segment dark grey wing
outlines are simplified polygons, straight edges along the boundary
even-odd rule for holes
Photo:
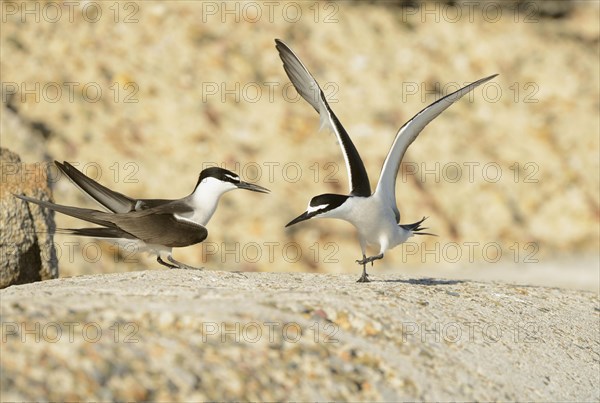
[[[146,203],[142,209],[139,209],[130,213],[131,217],[143,217],[155,214],[170,214],[179,215],[187,213],[193,213],[193,207],[182,199],[176,200],[158,200],[145,199],[139,201]]]
[[[136,211],[149,209],[153,208],[173,202],[175,200],[163,199],[139,199],[136,203],[135,208],[134,208]]]
[[[19,199],[37,204],[64,214],[106,227],[97,229],[91,228],[62,230],[77,235],[116,238],[140,239],[146,243],[171,247],[180,247],[192,245],[203,241],[207,237],[208,233],[205,227],[185,218],[177,216],[180,214],[193,211],[190,206],[179,201],[170,202],[150,209],[125,213],[110,213],[89,209],[60,205],[19,195],[14,195]]]
[[[137,239],[134,236],[124,231],[117,227],[92,227],[88,228],[68,229],[57,229],[55,233],[65,234],[88,237],[99,238],[118,239],[122,238],[127,239]]]
[[[276,39],[276,47],[283,62],[284,69],[290,80],[298,92],[320,115],[320,128],[327,126],[336,136],[341,147],[344,158],[347,167],[349,182],[349,190],[351,195],[367,197],[371,195],[371,189],[369,179],[365,168],[361,158],[356,148],[342,125],[329,106],[323,92],[314,78],[303,64],[290,48],[283,42]]]
[[[147,211],[135,212],[124,214],[117,214],[114,219],[119,228],[148,244],[161,245],[169,247],[183,247],[193,245],[201,242],[206,239],[208,233],[207,229],[203,226],[190,220],[177,216],[171,213],[139,214]]]
[[[115,213],[124,213],[135,210],[136,200],[122,194],[109,189],[83,174],[72,165],[67,162],[62,163],[55,161],[56,166],[81,190],[97,202],[109,210]]]

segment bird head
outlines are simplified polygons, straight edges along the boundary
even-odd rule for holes
[[[311,199],[305,212],[288,223],[285,227],[288,227],[303,221],[313,218],[321,218],[334,217],[339,208],[345,203],[349,196],[333,194],[323,194],[314,197]]]
[[[261,186],[247,182],[241,181],[239,176],[233,172],[223,168],[217,167],[211,167],[203,170],[200,174],[196,187],[209,187],[218,193],[224,193],[236,189],[244,189],[256,192],[269,193],[269,190]]]

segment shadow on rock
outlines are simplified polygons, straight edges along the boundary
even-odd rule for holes
[[[415,285],[424,285],[428,286],[445,285],[453,285],[463,283],[466,281],[462,280],[448,280],[429,278],[422,278],[420,279],[410,279],[406,280],[402,279],[394,280],[384,280],[381,282],[392,283],[403,283]]]

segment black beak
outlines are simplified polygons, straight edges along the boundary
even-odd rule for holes
[[[305,212],[304,213],[294,219],[288,223],[285,227],[288,227],[298,223],[309,219],[313,217],[315,213],[311,213]]]
[[[256,192],[265,193],[270,193],[270,190],[261,186],[241,181],[236,186],[241,189],[244,189]]]

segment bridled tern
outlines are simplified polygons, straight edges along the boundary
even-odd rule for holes
[[[126,239],[140,242],[148,249],[156,253],[158,262],[170,268],[192,268],[172,258],[172,248],[190,246],[204,241],[208,234],[206,226],[216,209],[219,199],[224,193],[236,189],[244,189],[268,194],[268,189],[257,185],[241,181],[238,175],[226,169],[215,167],[205,168],[200,174],[196,185],[192,193],[184,198],[172,200],[160,199],[134,199],[109,189],[88,177],[67,162],[61,163],[55,161],[56,166],[84,192],[108,210],[108,212],[61,205],[20,195],[14,195],[23,200],[99,225],[100,227],[61,230],[62,233],[99,238]],[[164,261],[161,257],[161,253],[165,253],[171,264]]]
[[[456,101],[476,87],[494,78],[497,74],[481,79],[442,98],[423,109],[399,129],[389,152],[385,160],[375,192],[372,193],[368,175],[358,152],[344,128],[327,103],[323,92],[314,78],[295,54],[285,43],[276,39],[276,47],[283,62],[284,70],[297,91],[320,115],[320,129],[326,127],[335,134],[342,150],[349,179],[349,195],[325,194],[316,196],[311,199],[305,212],[288,223],[287,227],[312,218],[338,218],[349,222],[357,228],[363,258],[355,261],[364,268],[358,282],[369,282],[366,265],[378,259],[382,259],[386,251],[395,247],[414,235],[434,235],[422,231],[426,229],[420,226],[426,218],[411,224],[400,224],[400,213],[396,205],[395,190],[396,179],[401,161],[407,149],[423,129],[430,122]],[[379,248],[379,255],[366,257],[366,245],[372,245]]]

